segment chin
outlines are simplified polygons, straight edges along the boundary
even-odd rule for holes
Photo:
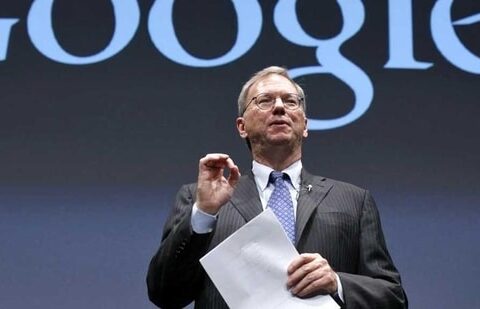
[[[268,139],[269,143],[272,145],[286,145],[291,144],[293,139],[292,138],[291,136],[276,136]]]

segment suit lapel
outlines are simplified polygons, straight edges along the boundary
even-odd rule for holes
[[[253,176],[254,175],[250,172],[246,175],[241,177],[241,178],[235,189],[234,193],[231,199],[231,202],[245,220],[247,222],[249,221],[262,212],[262,207],[258,192]]]
[[[302,169],[301,178],[302,179],[301,184],[300,192],[297,205],[296,228],[296,234],[297,244],[301,237],[307,223],[314,211],[323,200],[333,185],[328,183],[324,177],[314,176]]]
[[[325,177],[313,176],[302,168],[300,192],[297,205],[296,224],[296,233],[297,243],[301,237],[308,221],[317,207],[318,207],[332,187],[331,183],[327,181]],[[247,222],[261,213],[263,209],[252,173],[250,171],[247,175],[242,176],[236,187],[233,195],[230,201],[234,207]],[[311,190],[306,189],[311,184]]]

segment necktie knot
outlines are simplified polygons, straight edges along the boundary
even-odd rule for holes
[[[276,171],[272,171],[270,175],[269,182],[275,184],[277,184],[278,181],[288,180],[289,179],[288,174],[282,172]]]

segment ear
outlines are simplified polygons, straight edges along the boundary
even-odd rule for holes
[[[244,139],[248,137],[248,135],[246,131],[245,130],[245,121],[243,117],[239,117],[236,119],[236,123],[237,129],[239,133],[240,137],[244,138]]]
[[[308,126],[307,122],[308,122],[307,118],[305,116],[305,126],[303,132],[303,136],[305,139],[308,135]]]

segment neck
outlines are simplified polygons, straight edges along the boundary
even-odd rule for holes
[[[295,162],[301,159],[301,148],[299,148],[294,151],[289,147],[271,147],[271,146],[266,149],[256,149],[253,146],[252,151],[253,159],[258,162],[262,164],[270,167],[277,171],[283,170]]]

